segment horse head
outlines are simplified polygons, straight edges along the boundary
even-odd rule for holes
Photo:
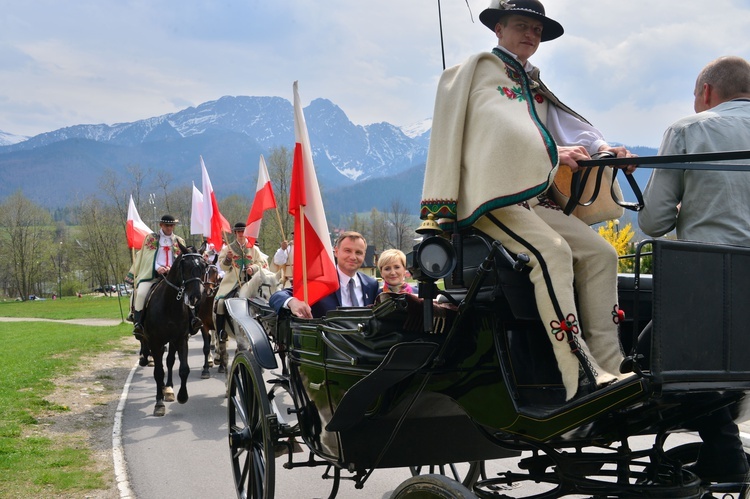
[[[260,297],[268,300],[273,293],[283,288],[280,280],[281,276],[281,272],[274,273],[267,269],[261,267],[261,270],[253,275],[249,281],[242,285],[239,292],[239,297],[247,299],[249,298]]]
[[[196,305],[200,299],[203,292],[203,279],[206,272],[206,263],[201,254],[196,251],[194,247],[186,247],[178,242],[180,250],[180,254],[175,260],[169,272],[166,277],[167,284],[174,289],[177,290],[178,300],[183,300],[188,306],[192,307]]]
[[[215,263],[218,256],[213,259],[213,262],[208,263],[203,277],[203,283],[206,297],[213,297],[222,279],[219,276],[219,268]]]

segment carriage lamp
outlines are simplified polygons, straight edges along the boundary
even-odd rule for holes
[[[456,254],[451,242],[442,237],[436,236],[430,236],[423,240],[416,249],[415,260],[414,259],[416,273],[412,272],[418,280],[430,280],[434,282],[449,275],[455,267],[456,263]]]
[[[418,295],[426,304],[431,303],[437,295],[436,281],[449,275],[456,266],[456,253],[450,241],[440,236],[431,235],[423,240],[409,255],[409,268],[413,276],[420,282]],[[430,332],[432,327],[433,311],[432,306],[423,306],[424,315],[423,322],[425,332]]]

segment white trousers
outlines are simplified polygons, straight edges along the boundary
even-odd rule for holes
[[[511,206],[495,210],[475,223],[475,227],[500,242],[512,253],[526,253],[530,258],[530,275],[540,316],[549,333],[568,399],[575,395],[578,387],[579,362],[565,336],[565,329],[572,329],[595,374],[598,383],[605,383],[619,377],[619,366],[624,358],[618,336],[617,273],[617,254],[613,247],[595,231],[575,216],[566,216],[558,206],[543,198],[542,203],[535,197],[524,204]],[[580,317],[576,306],[574,288],[580,308]],[[491,221],[492,216],[499,222]]]

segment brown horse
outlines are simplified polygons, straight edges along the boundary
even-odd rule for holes
[[[154,416],[163,416],[165,412],[164,399],[169,400],[169,393],[173,391],[172,371],[176,353],[179,357],[180,362],[179,373],[181,384],[177,397],[179,403],[187,403],[188,395],[186,384],[190,369],[188,363],[188,340],[191,334],[191,321],[194,316],[194,311],[203,293],[203,277],[205,273],[206,263],[201,255],[192,248],[187,248],[180,244],[181,253],[175,260],[170,270],[163,279],[153,286],[153,290],[148,299],[143,318],[144,334],[148,348],[154,359],[154,378],[156,382],[156,402],[154,410]],[[170,345],[167,356],[167,377],[166,382],[163,360],[166,345]]]

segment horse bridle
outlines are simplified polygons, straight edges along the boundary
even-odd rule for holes
[[[209,298],[214,295],[217,286],[217,282],[210,280],[209,275],[212,268],[216,269],[217,278],[219,273],[218,270],[218,266],[214,264],[208,264],[206,270],[204,274],[203,281],[204,287],[207,288],[206,294]]]
[[[203,261],[202,255],[198,253],[186,253],[181,255],[180,254],[181,258],[179,264],[180,276],[182,279],[181,285],[177,286],[170,281],[166,275],[163,280],[171,287],[177,291],[177,295],[176,300],[180,301],[182,298],[187,284],[194,281],[203,282],[203,279],[199,277],[191,277],[185,281],[183,274],[183,269],[182,264],[185,258],[190,257],[199,258]]]

